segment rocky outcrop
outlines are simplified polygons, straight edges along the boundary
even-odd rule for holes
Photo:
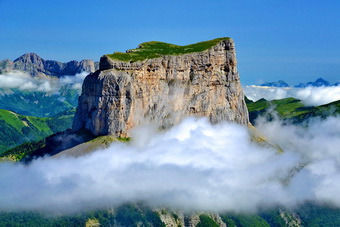
[[[79,99],[78,106],[73,125],[74,132],[83,128],[89,129],[95,135],[104,135],[108,134],[120,137],[129,136],[129,130],[148,121],[152,121],[162,128],[167,128],[179,122],[183,117],[192,116],[200,117],[205,115],[213,123],[224,121],[232,121],[245,125],[249,124],[248,113],[245,103],[238,72],[234,43],[232,39],[227,38],[221,40],[211,47],[203,51],[191,53],[172,55],[162,55],[155,58],[132,62],[114,59],[106,55],[101,58],[99,70],[87,76],[83,84],[82,94]]]
[[[98,69],[98,64],[92,61],[92,60],[72,61],[66,63],[62,63],[57,61],[51,60],[45,60],[40,57],[34,53],[27,53],[13,61],[7,59],[0,62],[0,69],[1,73],[9,72],[14,70],[21,71],[28,73],[32,76],[52,76],[59,77],[67,75],[74,75],[85,71],[88,72],[93,72]]]
[[[205,216],[210,218],[216,225],[216,226],[223,227],[227,227],[226,222],[225,224],[219,214],[215,213],[210,213],[194,212],[190,214],[186,214],[180,211],[174,211],[167,209],[158,209],[160,210],[155,210],[160,218],[164,225],[168,227],[195,227],[201,222],[200,217],[200,215],[205,215]]]
[[[168,209],[162,209],[158,210],[155,210],[163,223],[164,223],[165,226],[170,227],[184,227],[185,225],[184,220],[185,218],[183,213],[179,211],[171,211]]]
[[[12,65],[14,65],[13,61],[9,60],[11,59],[6,59],[1,61],[0,62],[0,74],[7,72],[12,71],[14,66]]]
[[[286,225],[286,226],[291,227],[300,227],[302,226],[302,222],[299,216],[295,212],[287,210],[283,208],[280,208],[279,210],[279,214],[280,216],[284,221]]]

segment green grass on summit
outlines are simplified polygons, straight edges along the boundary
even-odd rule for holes
[[[107,56],[113,59],[122,61],[127,62],[133,62],[142,61],[146,59],[151,59],[160,57],[166,55],[181,55],[191,53],[204,51],[212,47],[217,44],[223,40],[228,40],[231,38],[223,37],[224,38],[219,38],[207,41],[197,43],[184,46],[180,46],[172,44],[161,42],[155,41],[147,42],[140,44],[138,48],[130,50],[126,53],[118,52],[113,53],[115,54],[108,54]]]

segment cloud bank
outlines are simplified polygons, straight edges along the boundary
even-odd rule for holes
[[[74,76],[65,76],[60,78],[44,77],[32,77],[28,74],[23,72],[18,71],[14,71],[6,74],[0,74],[0,88],[10,89],[15,88],[22,90],[37,91],[46,92],[51,93],[58,92],[61,87],[69,85],[74,89],[80,90],[84,79],[88,73],[84,72],[77,74]]]
[[[340,100],[340,85],[336,86],[326,87],[317,87],[295,88],[287,88],[271,87],[257,86],[254,85],[250,86],[245,86],[244,89],[245,94],[250,100],[256,101],[262,98],[269,100],[281,99],[285,98],[292,97],[302,100],[306,105],[311,106],[316,106],[326,104],[335,101]]]
[[[146,133],[145,128],[138,129],[134,132],[135,140],[129,144],[119,143],[112,144],[109,148],[80,157],[41,158],[34,161],[29,165],[6,163],[0,163],[0,210],[35,210],[49,212],[73,212],[85,209],[103,208],[129,202],[143,201],[153,206],[167,206],[175,209],[209,211],[235,211],[248,212],[255,211],[260,207],[270,207],[278,205],[292,207],[307,200],[323,203],[330,203],[340,208],[340,151],[340,119],[331,117],[323,121],[311,121],[308,128],[282,124],[278,121],[268,122],[259,120],[257,126],[267,137],[286,150],[280,155],[274,148],[261,146],[251,141],[247,128],[233,123],[210,124],[206,118],[198,119],[188,118],[178,125],[166,131],[150,133]]]

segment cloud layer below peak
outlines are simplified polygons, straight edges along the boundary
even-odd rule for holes
[[[306,105],[311,106],[316,106],[326,104],[335,101],[340,100],[340,85],[337,86],[321,87],[292,88],[268,87],[251,85],[253,86],[245,86],[244,89],[245,94],[250,100],[256,101],[262,98],[269,100],[281,99],[291,97],[299,99],[303,101]]]
[[[277,121],[270,122],[258,121],[257,127],[273,142],[281,146],[286,151],[280,155],[274,148],[259,145],[251,141],[247,128],[233,123],[210,124],[207,119],[198,119],[188,118],[178,125],[166,131],[146,133],[145,128],[136,129],[134,133],[135,139],[130,143],[114,143],[108,148],[80,157],[40,158],[28,165],[8,163],[0,163],[0,210],[37,210],[51,212],[73,212],[85,209],[103,208],[130,202],[144,201],[150,205],[186,210],[232,211],[251,212],[260,207],[270,207],[278,205],[292,207],[306,200],[331,204],[340,207],[339,193],[340,189],[340,154],[337,149],[340,145],[340,119],[332,117],[322,121],[316,120],[310,122],[310,127],[306,128],[290,125],[284,125]]]

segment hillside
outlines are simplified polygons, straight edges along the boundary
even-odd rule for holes
[[[11,111],[0,109],[0,154],[11,148],[12,148],[26,142],[32,141],[39,140],[52,134],[63,131],[71,127],[75,110],[74,108],[62,113],[61,113],[54,117],[37,117],[21,115]]]
[[[299,123],[308,119],[312,117],[325,117],[338,114],[340,113],[340,100],[327,104],[315,107],[305,106],[302,101],[294,98],[285,98],[287,99],[274,100],[270,101],[263,99],[254,102],[246,98],[246,102],[249,113],[250,122],[254,124],[256,119],[260,116],[266,116],[268,120],[272,119],[272,115],[274,112],[277,113],[280,118],[286,120],[290,120],[294,123]]]
[[[57,93],[50,93],[38,91],[33,91],[14,89],[0,89],[0,109],[4,109],[12,111],[19,114],[31,116],[42,117],[51,117],[54,115],[72,108],[76,107],[77,105],[79,95],[79,91],[65,86]]]
[[[143,227],[152,226],[156,227],[175,226],[182,227],[186,226],[209,227],[227,226],[234,227],[244,227],[255,226],[259,227],[280,226],[287,226],[284,219],[280,216],[282,213],[274,211],[264,212],[259,215],[253,214],[252,215],[246,214],[222,213],[223,214],[192,212],[184,214],[178,211],[173,211],[167,208],[159,209],[153,209],[146,205],[140,203],[138,204],[126,204],[118,207],[105,210],[100,210],[89,212],[84,212],[76,215],[66,216],[49,217],[45,215],[33,212],[4,212],[0,213],[0,225],[5,226],[13,226],[19,222],[23,225],[28,226],[100,226],[125,226],[139,226]],[[91,223],[98,225],[89,225]]]
[[[34,212],[0,212],[0,226],[84,226],[112,226],[156,226],[154,227],[177,226],[218,227],[218,226],[237,227],[284,227],[316,226],[321,227],[338,226],[340,222],[339,218],[340,210],[329,207],[321,206],[314,204],[306,204],[301,206],[294,212],[278,209],[263,211],[256,214],[249,214],[223,213],[219,214],[213,213],[198,213],[194,212],[185,214],[165,208],[163,209],[152,209],[148,206],[141,204],[126,204],[116,208],[112,208],[105,210],[99,210],[88,212],[84,212],[74,215],[52,216]],[[295,217],[298,213],[299,218]]]

